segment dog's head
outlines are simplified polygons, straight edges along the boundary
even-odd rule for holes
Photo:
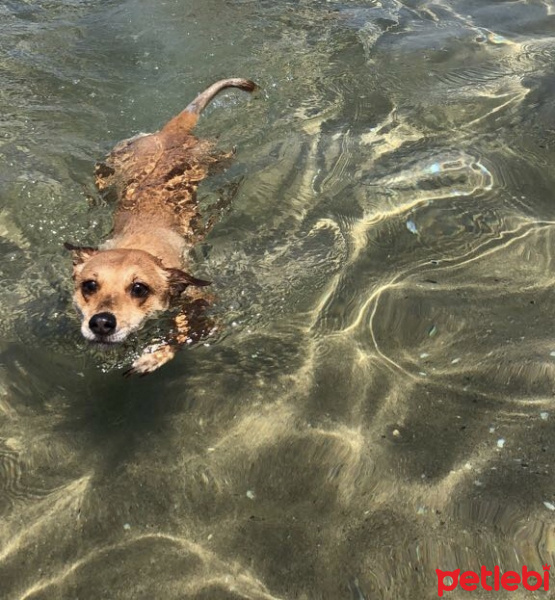
[[[141,328],[146,319],[159,311],[166,310],[185,290],[189,285],[198,286],[209,285],[209,282],[197,279],[182,270],[173,268],[165,268],[157,258],[145,251],[132,249],[100,250],[88,247],[78,247],[65,243],[66,248],[73,252],[74,303],[82,317],[81,332],[87,340],[105,345],[122,342],[133,332]]]

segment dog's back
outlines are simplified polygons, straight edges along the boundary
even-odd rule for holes
[[[206,176],[210,165],[227,155],[214,155],[213,143],[206,140],[200,140],[191,134],[201,112],[214,97],[225,88],[234,87],[250,92],[256,90],[256,84],[247,79],[233,78],[218,81],[205,90],[178,115],[172,119],[158,132],[133,138],[117,145],[104,162],[97,165],[95,173],[97,187],[101,192],[114,187],[118,198],[118,214],[137,212],[156,215],[158,220],[163,212],[173,216],[174,225],[181,235],[191,236],[190,223],[197,217],[196,204],[196,191],[199,184]],[[118,217],[116,214],[116,230]]]

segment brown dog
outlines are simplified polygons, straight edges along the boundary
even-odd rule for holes
[[[174,320],[174,328],[167,340],[147,347],[135,361],[128,373],[147,374],[172,359],[179,348],[191,338],[190,318],[203,303],[202,298],[184,293],[188,286],[207,286],[209,282],[194,278],[184,270],[184,252],[206,232],[197,230],[196,223],[199,219],[195,191],[211,165],[227,155],[215,156],[212,143],[198,139],[190,133],[204,107],[223,89],[233,87],[250,92],[256,89],[254,82],[244,79],[228,79],[217,82],[208,88],[158,132],[133,138],[117,145],[104,163],[96,167],[96,183],[100,192],[113,188],[119,197],[112,235],[99,249],[65,244],[73,253],[74,303],[82,317],[81,332],[86,339],[105,347],[122,342],[133,332],[138,330],[151,315],[177,305],[180,309]]]

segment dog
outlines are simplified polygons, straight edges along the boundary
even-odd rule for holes
[[[144,325],[146,320],[162,311],[177,308],[172,330],[164,341],[147,346],[126,373],[144,375],[157,369],[172,359],[181,346],[194,338],[191,323],[207,303],[198,289],[211,284],[187,273],[185,254],[207,231],[201,228],[196,196],[197,187],[206,176],[211,165],[230,157],[230,153],[216,155],[213,142],[196,138],[191,133],[202,111],[219,92],[227,88],[234,88],[253,93],[258,87],[248,79],[232,78],[215,82],[156,133],[141,135],[119,143],[108,156],[105,162],[97,164],[95,171],[96,186],[101,193],[115,192],[118,202],[110,238],[97,248],[64,244],[72,253],[74,289],[73,301],[82,319],[81,332],[85,339],[104,348],[120,344]]]

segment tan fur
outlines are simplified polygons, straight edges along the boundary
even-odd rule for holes
[[[81,331],[85,338],[104,346],[121,342],[143,325],[146,319],[177,304],[181,309],[174,320],[174,328],[166,341],[146,348],[143,353],[133,364],[129,372],[145,374],[158,368],[173,357],[180,346],[199,334],[191,331],[192,317],[198,317],[207,300],[197,293],[184,294],[187,287],[209,285],[204,281],[196,279],[184,271],[184,251],[205,234],[196,225],[199,217],[196,200],[196,190],[211,164],[229,155],[216,156],[211,142],[196,139],[190,132],[203,108],[221,89],[235,87],[251,92],[257,87],[253,82],[241,78],[218,81],[202,93],[181,113],[169,121],[159,132],[134,138],[118,144],[104,163],[96,166],[96,185],[101,192],[112,189],[117,193],[118,201],[112,236],[98,249],[65,245],[73,252],[74,302],[82,317]]]

